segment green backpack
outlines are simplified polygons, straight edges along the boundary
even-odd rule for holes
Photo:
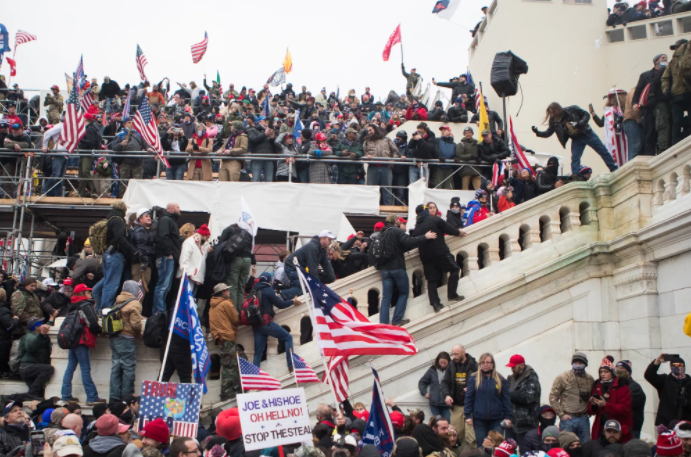
[[[130,302],[135,300],[135,298],[127,300],[123,303],[111,309],[106,315],[102,317],[101,325],[103,334],[111,336],[117,335],[123,331],[124,327],[124,323],[121,309]]]

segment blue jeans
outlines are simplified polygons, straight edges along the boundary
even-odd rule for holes
[[[273,182],[274,180],[275,160],[252,160],[251,163],[252,181],[257,182],[261,181],[261,172],[263,168],[264,174],[264,182]]]
[[[422,177],[424,177],[426,181],[429,181],[429,170],[424,174],[422,167],[419,168],[415,166],[409,166],[408,169],[409,184],[412,184],[417,181]]]
[[[171,288],[173,279],[175,262],[173,258],[160,257],[156,259],[156,266],[158,274],[158,279],[154,294],[154,300],[152,313],[161,312],[166,312],[166,297]]]
[[[643,126],[634,120],[627,120],[623,122],[623,130],[627,138],[628,156],[628,160],[630,160],[642,153],[644,138]]]
[[[285,272],[286,276],[291,283],[292,287],[281,291],[281,295],[284,300],[289,300],[296,296],[302,296],[302,290],[300,282],[297,274],[295,270],[287,270],[286,268]]]
[[[64,375],[61,393],[62,401],[69,401],[72,397],[72,380],[78,364],[81,372],[82,381],[87,397],[87,402],[94,402],[99,399],[97,389],[92,379],[90,371],[90,357],[89,353],[90,349],[86,346],[81,344],[74,349],[69,349],[68,360],[68,364]]]
[[[65,175],[67,167],[67,157],[62,155],[55,155],[52,159],[52,170],[50,178],[44,181],[44,187],[48,196],[63,197],[63,183],[62,179]]]
[[[377,185],[383,187],[380,189],[381,199],[381,204],[385,206],[389,206],[393,204],[393,196],[391,193],[391,188],[386,186],[392,186],[392,170],[387,166],[376,166],[372,165],[368,167],[367,178],[367,185]]]
[[[113,98],[106,98],[106,102],[105,105],[106,109],[106,113],[110,113],[112,110],[112,105],[116,104],[115,103],[115,99]],[[129,117],[128,113],[123,113],[123,117]]]
[[[110,392],[109,399],[115,399],[122,400],[126,395],[134,393],[135,372],[136,362],[136,346],[134,338],[129,338],[122,336],[110,336],[110,344],[112,355],[112,366],[110,380]]]
[[[111,254],[107,252],[103,256],[102,265],[104,277],[93,287],[92,295],[95,301],[96,309],[99,313],[102,308],[110,308],[115,304],[115,300],[120,287],[120,282],[123,274],[124,266],[124,255],[118,252]]]
[[[504,433],[503,427],[500,426],[502,419],[496,420],[482,420],[473,418],[473,425],[475,433],[476,441],[481,448],[482,444],[481,444],[488,435],[490,430],[494,430],[502,434]]]
[[[309,183],[309,169],[307,168],[308,169],[301,170],[297,172],[298,178],[300,183]]]
[[[174,165],[166,169],[166,180],[184,180],[184,174],[188,167],[187,164],[182,164],[180,165]]]
[[[583,133],[577,137],[571,138],[572,143],[571,146],[572,160],[571,165],[573,174],[578,174],[581,166],[581,158],[586,146],[590,146],[603,160],[610,171],[616,170],[617,166],[612,156],[600,139],[591,129],[589,133]]]
[[[380,271],[383,287],[382,299],[380,309],[380,323],[385,324],[389,324],[389,316],[392,298],[395,284],[399,291],[399,296],[396,304],[392,324],[397,324],[404,318],[409,294],[409,280],[405,269],[397,269],[395,270],[384,270]]]
[[[399,186],[404,187],[409,185],[409,172],[402,172],[398,173],[394,172],[393,177],[392,184],[395,186]],[[407,189],[393,189],[393,193],[396,198],[394,201],[394,205],[406,206],[407,202]]]
[[[430,409],[433,416],[441,416],[449,421],[450,421],[451,415],[450,411],[451,411],[449,407],[442,407],[434,406],[430,405]]]
[[[271,336],[276,338],[280,341],[283,341],[285,345],[285,350],[286,360],[288,368],[292,367],[292,362],[290,353],[293,348],[293,339],[291,334],[275,322],[272,322],[267,325],[255,326],[252,327],[254,338],[254,355],[253,362],[258,368],[260,365],[262,356],[265,349],[268,337]]]
[[[559,425],[560,430],[575,433],[583,444],[591,439],[590,424],[588,416],[586,415],[579,417],[572,417],[572,419],[566,420],[560,420]]]

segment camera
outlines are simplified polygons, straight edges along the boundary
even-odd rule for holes
[[[587,392],[582,392],[579,394],[580,400],[580,401],[585,403],[589,402],[590,396],[591,395]]]

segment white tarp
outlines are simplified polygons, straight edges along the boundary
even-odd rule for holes
[[[416,218],[416,214],[415,210],[418,205],[432,202],[436,203],[444,218],[453,197],[459,197],[462,205],[467,206],[468,202],[474,199],[475,191],[450,190],[427,188],[426,183],[422,178],[408,186],[409,194],[408,220],[407,229],[412,230],[415,226]]]
[[[227,182],[172,181],[168,180],[130,180],[129,186],[123,198],[130,212],[155,206],[165,207],[170,202],[178,203],[182,211],[203,212],[211,213],[209,225],[213,237],[218,236],[223,228],[238,221],[241,211],[240,200],[243,196],[256,219],[259,228],[298,232],[302,235],[316,235],[324,229],[337,233],[341,227],[343,213],[371,215],[379,215],[380,186],[306,184]]]
[[[355,235],[356,233],[354,229],[345,215],[346,214],[342,214],[341,218],[341,222],[337,234],[337,241],[343,243],[347,241],[350,235]]]

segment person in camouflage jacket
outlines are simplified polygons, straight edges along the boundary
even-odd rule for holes
[[[28,330],[27,323],[30,318],[35,317],[40,319],[44,317],[43,311],[40,306],[40,301],[38,297],[34,292],[38,281],[34,278],[27,278],[22,285],[19,286],[11,296],[11,308],[13,316],[18,316],[20,320],[20,325],[17,333],[26,334]],[[56,310],[53,317],[58,315]]]

